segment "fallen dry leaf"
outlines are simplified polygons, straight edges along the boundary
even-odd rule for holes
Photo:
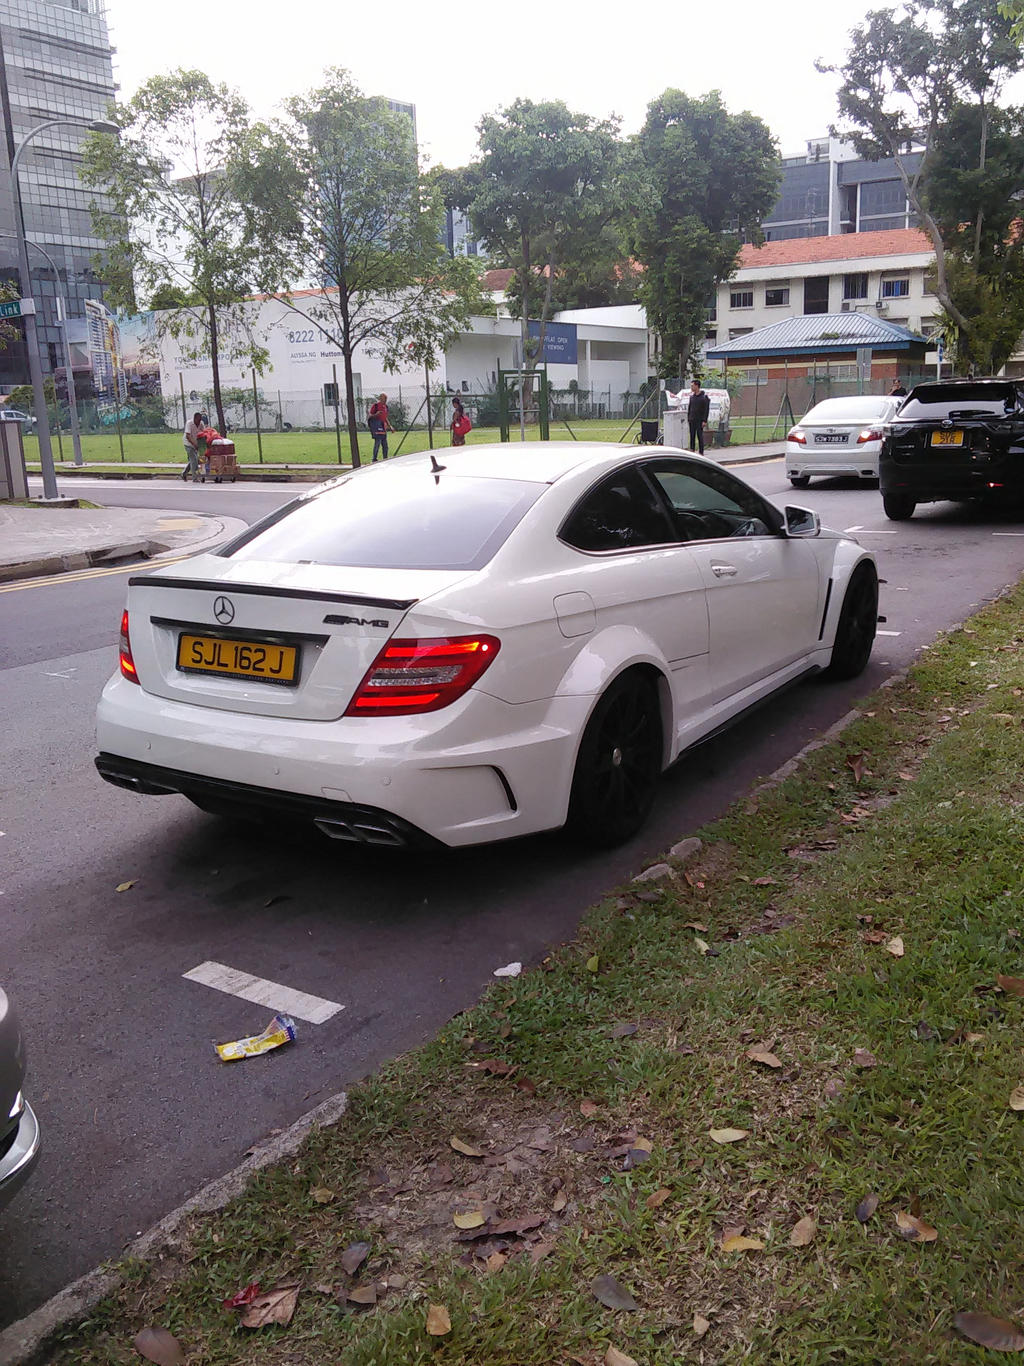
[[[603,1304],[610,1309],[629,1310],[636,1310],[640,1307],[632,1296],[613,1276],[605,1274],[597,1277],[591,1284],[591,1293]]]
[[[615,1024],[609,1031],[609,1037],[613,1039],[619,1039],[631,1036],[637,1033],[639,1026],[635,1023],[624,1023]]]
[[[448,1334],[451,1330],[451,1320],[447,1309],[444,1305],[430,1304],[428,1310],[426,1322],[426,1332],[433,1336],[442,1336]]]
[[[275,1324],[286,1326],[290,1323],[297,1303],[299,1288],[298,1283],[289,1283],[277,1286],[257,1296],[243,1308],[239,1321],[241,1326],[247,1328],[260,1328]]]
[[[899,936],[895,936],[886,943],[885,947],[887,952],[896,957],[900,957],[904,956],[905,950],[903,938]]]
[[[979,1345],[998,1351],[1011,1352],[1024,1352],[1024,1335],[1013,1322],[996,1318],[986,1313],[968,1312],[960,1312],[955,1315],[954,1325],[960,1334]]]
[[[781,1068],[782,1064],[776,1055],[769,1051],[765,1051],[752,1048],[747,1051],[746,1057],[751,1061],[772,1069],[776,1069]]]
[[[698,922],[688,922],[682,927],[684,928],[693,930],[700,933],[709,933],[708,928],[705,924]]]
[[[507,1260],[507,1255],[498,1251],[494,1251],[485,1259],[485,1267],[488,1273],[493,1273],[500,1270]]]
[[[711,1138],[716,1144],[728,1144],[737,1142],[743,1140],[749,1135],[749,1131],[733,1128],[723,1128],[721,1129],[711,1129],[708,1131]]]
[[[469,1230],[482,1227],[487,1222],[485,1216],[480,1209],[453,1214],[453,1222],[457,1228],[464,1230]]]
[[[551,1211],[558,1213],[565,1209],[567,1202],[567,1197],[564,1190],[558,1190],[555,1194],[551,1202]]]
[[[596,973],[599,969],[599,955],[594,954],[586,960],[586,970],[592,973]]]
[[[996,984],[1005,992],[1016,995],[1024,996],[1024,979],[1020,978],[1007,976],[1000,974],[996,977]]]
[[[899,772],[898,776],[900,780],[908,782],[916,781],[915,775],[908,772]]]
[[[352,1287],[348,1292],[346,1297],[349,1302],[366,1307],[374,1306],[377,1302],[377,1292],[375,1286],[371,1285]]]
[[[984,1033],[972,1032],[969,1031],[964,1033],[963,1038],[964,1042],[972,1044],[984,1041],[985,1037]]]
[[[734,1235],[723,1240],[721,1247],[724,1252],[745,1251],[759,1251],[764,1249],[765,1244],[759,1239],[743,1235]]]
[[[603,1366],[639,1366],[635,1359],[618,1350],[613,1346],[609,1345],[603,1360]]]
[[[859,1222],[865,1223],[874,1215],[879,1203],[879,1198],[877,1194],[873,1193],[869,1193],[858,1204],[855,1211],[855,1216]]]
[[[371,1245],[366,1242],[357,1242],[348,1246],[342,1254],[340,1259],[342,1267],[347,1274],[353,1275],[366,1259],[371,1249]]]
[[[531,1263],[535,1265],[550,1253],[556,1247],[556,1241],[552,1239],[542,1241],[535,1243],[529,1248],[529,1252]]]
[[[936,1240],[938,1236],[937,1230],[912,1213],[904,1211],[898,1211],[895,1217],[897,1226],[901,1237],[909,1241],[924,1242],[931,1242]]]
[[[1024,1086],[1019,1086],[1012,1091],[1008,1102],[1010,1108],[1015,1111],[1024,1111]]]
[[[805,1216],[796,1223],[791,1232],[789,1241],[792,1247],[803,1247],[809,1245],[814,1239],[817,1229],[816,1221],[810,1216]]]
[[[582,1116],[586,1118],[592,1117],[598,1113],[599,1107],[593,1100],[585,1099],[579,1104],[579,1111]]]
[[[479,1158],[483,1157],[483,1151],[478,1148],[463,1141],[456,1136],[452,1136],[449,1141],[452,1149],[466,1156],[474,1158]]]
[[[698,1312],[695,1312],[693,1318],[693,1331],[696,1337],[701,1338],[706,1334],[711,1325],[710,1321]]]
[[[875,945],[884,943],[888,937],[887,932],[879,929],[871,929],[862,933],[861,937],[864,942]]]
[[[645,1202],[645,1207],[652,1210],[660,1207],[669,1198],[672,1193],[669,1188],[659,1188],[648,1196]]]
[[[315,1202],[319,1204],[327,1204],[332,1202],[335,1198],[335,1192],[328,1188],[321,1186],[317,1186],[310,1189],[310,1195]]]
[[[135,1337],[132,1345],[138,1354],[156,1366],[183,1366],[185,1357],[178,1339],[165,1329],[148,1327],[141,1330]]]
[[[854,1051],[853,1061],[856,1066],[863,1069],[874,1067],[878,1065],[878,1060],[872,1053],[865,1049],[859,1048]]]
[[[133,879],[121,883],[116,886],[115,891],[118,893],[123,893],[130,889],[135,885],[137,880]]]
[[[862,780],[865,757],[864,753],[846,755],[845,765],[850,768],[854,777],[855,783],[859,785]]]
[[[694,945],[702,955],[706,955],[710,953],[710,947],[706,941],[699,937],[695,937],[694,941]]]
[[[497,1058],[490,1057],[470,1065],[493,1076],[507,1076],[515,1072],[517,1066]]]
[[[262,1292],[259,1282],[253,1282],[222,1301],[223,1307],[230,1309],[239,1308],[248,1304]]]

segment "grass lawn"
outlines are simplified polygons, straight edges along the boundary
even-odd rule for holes
[[[810,754],[783,784],[753,794],[701,834],[703,848],[659,880],[630,884],[594,909],[578,937],[518,979],[492,985],[476,1008],[454,1019],[435,1040],[352,1091],[347,1115],[219,1214],[196,1216],[162,1264],[127,1263],[122,1288],[56,1348],[49,1360],[67,1366],[128,1363],[139,1328],[158,1324],[179,1337],[192,1366],[394,1366],[438,1360],[453,1366],[663,1366],[683,1362],[803,1365],[997,1361],[958,1334],[954,1317],[963,1310],[1024,1322],[1024,1094],[1024,888],[1020,872],[1024,824],[1024,589],[1018,588],[928,651],[906,680],[869,698],[841,739]],[[220,1301],[252,1282],[300,1287],[291,1323],[247,1331]],[[429,1306],[443,1306],[451,1331],[428,1334]],[[341,1253],[365,1242],[365,1259],[344,1271]]]
[[[338,445],[334,431],[302,432],[302,431],[264,433],[262,439],[264,464],[334,464],[338,462]],[[171,431],[164,433],[127,434],[124,438],[126,464],[165,463],[184,467],[181,436]],[[574,422],[571,430],[579,441],[631,442],[639,430],[638,423],[627,432],[627,419]],[[120,450],[116,432],[84,434],[81,439],[85,464],[120,464]],[[428,449],[428,432],[416,430],[404,437],[401,432],[389,435],[390,453],[408,453]],[[239,461],[247,466],[260,463],[256,433],[244,432],[235,435]],[[497,428],[478,428],[469,433],[467,444],[495,442],[501,438]],[[752,419],[741,419],[733,426],[733,445],[752,440]],[[31,465],[38,465],[38,442],[34,436],[25,435],[25,457]],[[360,455],[364,461],[371,459],[373,442],[369,432],[360,431]],[[550,433],[553,440],[572,440],[572,436],[563,423],[551,423]],[[440,449],[449,446],[447,430],[435,434],[435,446]],[[342,462],[348,464],[348,432],[342,431]],[[70,440],[64,440],[65,463],[72,463]],[[538,427],[527,428],[527,440],[539,440]],[[53,440],[54,459],[59,460],[57,442]],[[511,433],[514,440],[518,438],[518,428]],[[759,430],[762,441],[767,434]]]

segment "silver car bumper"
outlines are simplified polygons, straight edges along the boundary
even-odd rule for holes
[[[9,1118],[17,1121],[12,1143],[6,1147],[0,1159],[0,1209],[9,1201],[27,1178],[38,1157],[40,1142],[40,1131],[36,1115],[24,1097],[19,1094]]]

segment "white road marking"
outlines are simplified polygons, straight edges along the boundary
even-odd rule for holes
[[[1001,532],[995,532],[991,534],[994,536],[1004,536],[1017,537],[1024,536],[1024,532],[1017,533]]]
[[[299,991],[252,975],[213,961],[207,961],[183,974],[184,978],[268,1008],[276,1013],[285,1013],[313,1024],[323,1024],[346,1007],[341,1004]]]
[[[897,637],[901,635],[902,631],[884,630],[879,629],[875,631],[877,636]]]
[[[864,529],[862,525],[854,525],[844,529],[844,534],[850,534]]]
[[[858,529],[867,534],[897,534],[896,529],[880,529],[863,527]]]

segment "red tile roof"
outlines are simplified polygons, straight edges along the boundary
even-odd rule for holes
[[[762,246],[744,245],[741,249],[738,269],[792,265],[899,255],[934,253],[930,237],[918,229],[895,229],[890,230],[790,239],[768,242]]]
[[[492,269],[484,272],[483,279],[483,288],[490,292],[505,292],[514,273],[513,269]]]

